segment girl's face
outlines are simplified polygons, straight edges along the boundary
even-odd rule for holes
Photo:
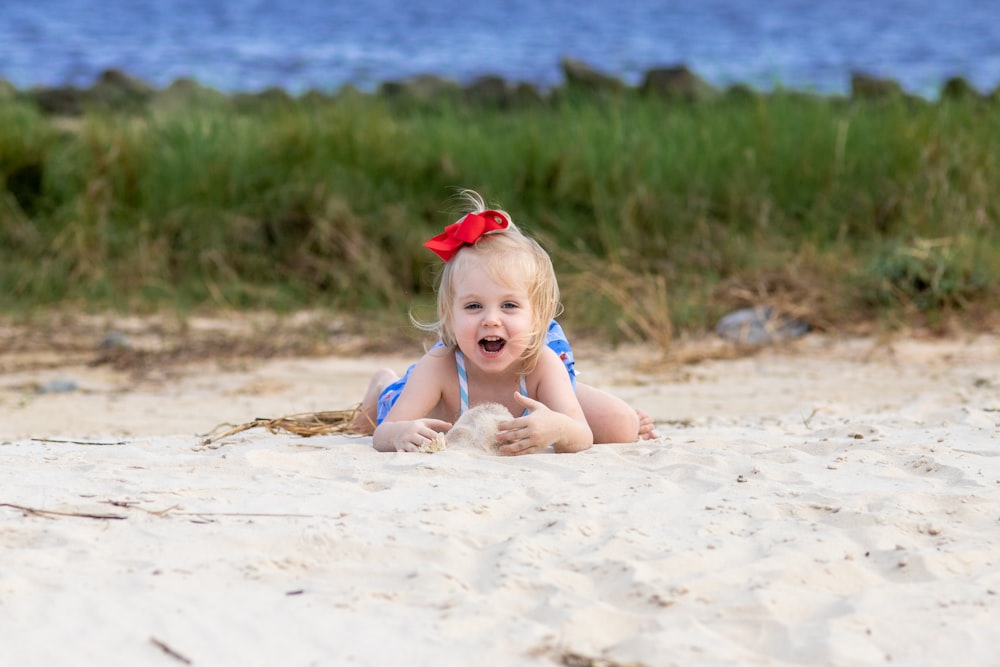
[[[452,307],[452,315],[456,342],[467,359],[485,372],[498,373],[507,371],[519,362],[533,335],[533,311],[526,285],[507,286],[493,281],[478,257],[468,257],[469,262],[458,275],[453,276],[457,286]]]

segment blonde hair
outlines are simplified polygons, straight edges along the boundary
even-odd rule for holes
[[[506,211],[498,210],[510,221],[507,228],[482,235],[474,244],[461,248],[453,258],[445,263],[436,281],[437,303],[437,321],[423,324],[412,317],[415,325],[424,330],[435,333],[448,350],[453,350],[457,346],[452,310],[458,287],[456,281],[469,264],[470,258],[477,257],[491,279],[500,284],[514,288],[526,286],[533,314],[532,336],[521,358],[523,373],[531,373],[547,341],[547,331],[551,320],[559,314],[561,308],[558,283],[549,254],[532,238],[526,235],[515,226]],[[458,194],[468,204],[465,213],[481,213],[487,210],[486,204],[479,194],[471,190],[463,190]]]

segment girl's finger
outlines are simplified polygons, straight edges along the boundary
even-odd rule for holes
[[[523,395],[519,392],[515,392],[514,396],[521,405],[533,411],[533,410],[546,406],[540,402]]]

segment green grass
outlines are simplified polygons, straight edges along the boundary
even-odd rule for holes
[[[759,97],[727,97],[697,104],[670,103],[629,94],[603,99],[581,97],[505,111],[452,102],[397,107],[376,96],[346,95],[237,105],[216,99],[128,113],[92,112],[71,124],[44,116],[20,98],[0,101],[0,302],[8,314],[64,305],[127,310],[239,308],[293,309],[319,307],[356,313],[400,312],[429,300],[436,260],[420,243],[456,217],[451,198],[459,187],[475,188],[546,244],[561,274],[569,324],[609,338],[655,338],[658,332],[705,330],[726,311],[756,302],[780,305],[822,327],[848,327],[869,321],[917,326],[955,320],[974,327],[1000,302],[1000,197],[1000,106],[978,100],[859,102],[781,92]]]

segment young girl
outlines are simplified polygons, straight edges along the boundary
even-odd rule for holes
[[[575,380],[572,352],[555,318],[560,307],[558,285],[549,255],[533,240],[518,230],[504,211],[488,210],[477,192],[463,192],[473,211],[424,244],[446,262],[439,279],[436,322],[417,325],[438,335],[439,342],[400,378],[388,368],[374,374],[354,426],[361,433],[372,433],[374,447],[381,451],[414,451],[451,427],[454,420],[471,406],[489,402],[503,404],[513,417],[498,426],[497,443],[502,454],[518,455],[541,451],[552,445],[557,453],[583,451],[595,443],[627,442],[654,437],[652,419],[617,398]]]

